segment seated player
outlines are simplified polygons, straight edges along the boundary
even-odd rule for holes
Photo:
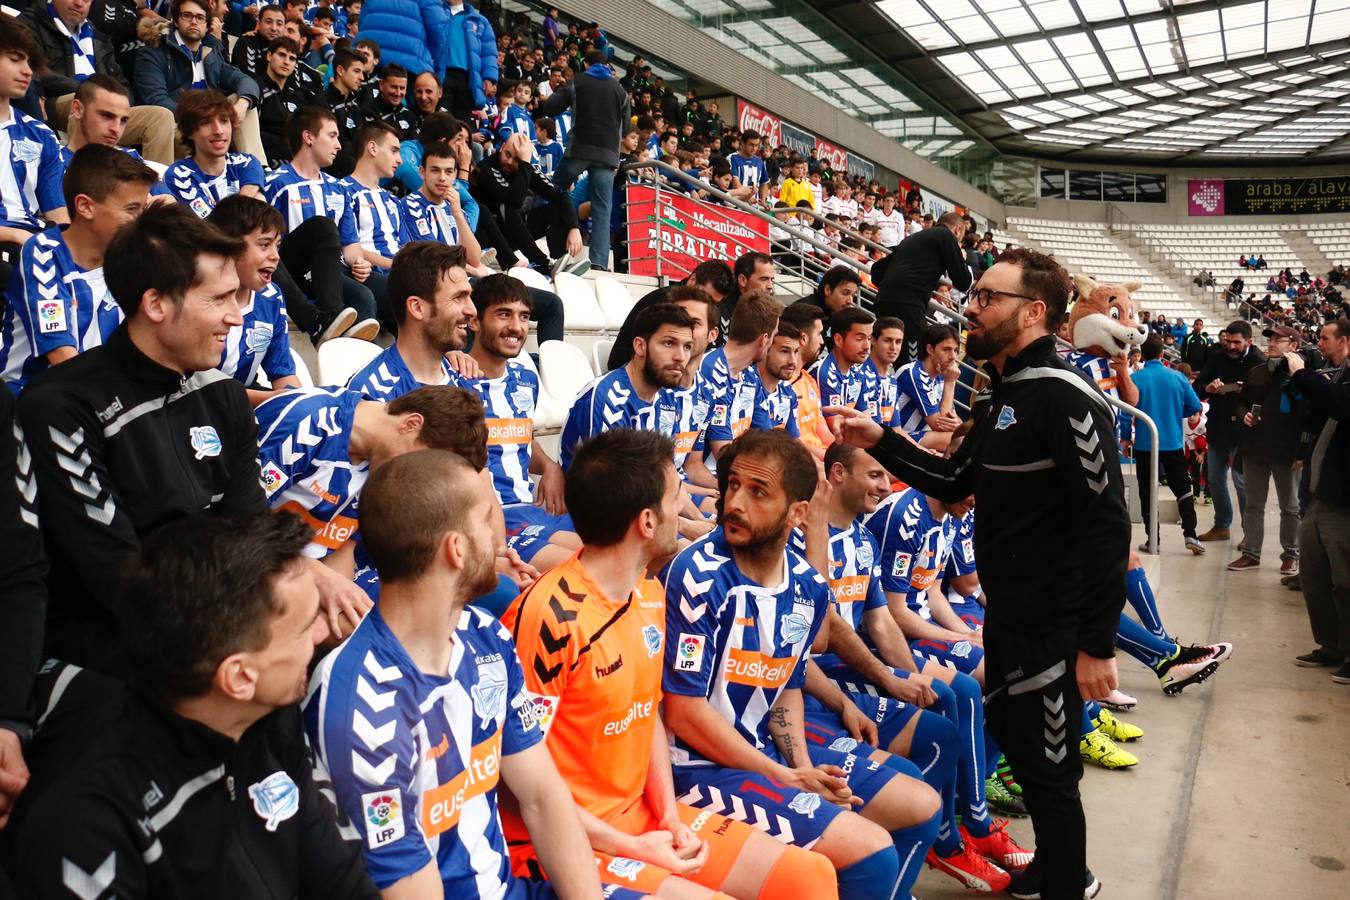
[[[973,504],[958,521],[952,537],[952,550],[943,581],[944,593],[953,612],[975,632],[982,631],[984,620],[985,599],[982,593],[975,561],[974,539],[975,507]]]
[[[80,82],[71,99],[65,146],[60,150],[63,164],[68,165],[75,152],[85,146],[95,143],[117,148],[138,160],[144,161],[142,154],[131,147],[118,147],[126,132],[131,111],[130,90],[113,76],[94,74]],[[168,134],[155,137],[159,147],[168,146],[168,162],[172,161],[172,130],[168,127],[173,117],[167,110],[153,106],[157,116],[162,114]],[[173,199],[162,182],[151,187],[151,196],[163,196],[168,200]]]
[[[801,371],[802,334],[798,326],[789,321],[781,320],[763,359],[757,363],[758,388],[751,427],[783,429],[790,437],[800,438],[797,411],[797,395],[790,385]]]
[[[832,314],[830,318],[831,345],[827,354],[820,358],[811,372],[825,406],[850,406],[875,415],[871,407],[876,405],[876,397],[864,394],[865,380],[861,365],[869,356],[875,316],[859,307],[847,306]]]
[[[412,391],[385,404],[341,388],[303,388],[282,393],[260,404],[255,410],[258,426],[259,461],[263,488],[270,507],[295,512],[311,526],[315,535],[304,551],[345,583],[340,612],[333,613],[330,623],[335,635],[348,635],[371,605],[365,592],[351,583],[356,571],[357,500],[370,471],[403,454],[426,447],[458,452],[482,469],[486,456],[482,404],[474,394],[450,386],[428,386]]]
[[[870,354],[864,365],[864,375],[876,385],[878,415],[876,420],[885,427],[893,427],[898,388],[897,371],[894,366],[904,345],[904,322],[899,318],[887,316],[876,319],[873,328],[873,336]]]
[[[640,313],[634,323],[634,356],[626,365],[599,377],[584,389],[572,405],[561,437],[560,462],[564,470],[568,469],[575,448],[584,440],[612,428],[627,427],[658,432],[673,437],[679,424],[680,406],[675,391],[680,388],[692,354],[693,342],[693,321],[683,309],[670,303],[653,304]]]
[[[443,450],[423,450],[396,458],[372,473],[359,520],[364,543],[381,577],[381,600],[349,638],[316,668],[304,707],[306,728],[330,775],[339,808],[362,828],[367,871],[386,897],[425,899],[448,897],[536,898],[601,896],[592,856],[571,798],[546,748],[509,634],[493,617],[465,606],[471,598],[494,587],[493,553],[504,537],[493,494],[474,464]],[[498,811],[498,787],[509,788],[551,881],[549,885],[513,878]]]
[[[690,881],[737,898],[780,897],[793,893],[812,898],[837,896],[833,868],[823,856],[782,844],[748,824],[677,803],[671,781],[669,745],[660,715],[665,619],[664,589],[646,573],[676,552],[681,490],[670,439],[650,432],[616,428],[580,445],[569,473],[565,495],[585,546],[561,565],[551,570],[510,608],[502,621],[512,630],[523,665],[525,683],[552,756],[572,792],[605,882],[632,885],[661,897],[704,897],[712,891],[696,892]],[[538,872],[537,858],[518,816],[506,815],[504,821],[516,874]]]
[[[990,821],[984,788],[995,752],[987,747],[980,684],[970,676],[952,669],[932,668],[922,675],[917,667],[925,663],[912,654],[890,612],[882,588],[879,546],[862,522],[889,492],[889,475],[870,454],[838,442],[827,451],[824,470],[832,489],[829,504],[829,550],[830,582],[836,610],[829,632],[829,651],[815,660],[825,675],[841,689],[860,695],[858,704],[866,710],[877,695],[897,700],[907,721],[900,745],[886,748],[909,758],[925,772],[927,781],[944,794],[944,822],[928,863],[976,890],[999,891],[1009,883],[1005,869],[1024,869],[1033,855],[1019,847],[1004,830],[1006,823]],[[913,713],[921,705],[947,718],[955,759],[938,784],[931,775],[941,758],[930,759],[928,748],[942,739],[939,725]],[[963,820],[959,830],[956,823],[958,808]]]
[[[786,843],[810,847],[833,862],[843,900],[907,897],[921,867],[920,861],[936,836],[942,806],[938,795],[926,785],[888,765],[883,750],[859,757],[806,737],[802,689],[807,677],[806,654],[825,622],[831,603],[829,588],[819,573],[787,544],[789,532],[807,522],[809,500],[817,488],[816,464],[799,442],[776,430],[752,430],[734,442],[719,462],[720,527],[682,551],[661,575],[666,594],[665,725],[671,734],[675,791],[681,802],[715,813],[746,811],[748,819]]]
[[[355,171],[341,182],[351,198],[358,240],[365,258],[378,270],[387,272],[400,248],[414,239],[405,224],[404,208],[401,202],[381,186],[381,182],[392,177],[401,160],[399,135],[394,127],[382,121],[372,121],[359,126],[351,138],[355,155]],[[398,300],[387,294],[390,305],[396,308]]]
[[[418,191],[408,194],[403,201],[403,213],[409,238],[415,240],[431,240],[464,247],[467,264],[474,274],[486,274],[481,265],[480,245],[465,215],[460,196],[456,186],[456,178],[459,165],[455,150],[446,142],[436,142],[424,147],[420,170],[422,184]]]
[[[301,386],[290,348],[286,307],[281,290],[272,280],[279,263],[278,245],[283,224],[280,214],[264,201],[255,197],[235,195],[224,198],[207,219],[225,234],[245,240],[245,252],[234,261],[239,282],[235,297],[244,323],[231,327],[218,368],[245,385],[251,403],[255,406],[276,393]],[[260,371],[267,377],[271,389],[261,388],[257,382]]]
[[[757,364],[762,361],[776,331],[782,306],[769,292],[750,291],[740,295],[729,324],[726,344],[705,354],[700,366],[701,378],[707,386],[709,409],[706,437],[707,446],[715,459],[731,442],[749,429],[756,410],[759,391]]]
[[[919,341],[919,358],[901,367],[896,374],[897,390],[894,415],[890,426],[904,431],[923,445],[937,449],[945,448],[951,435],[962,422],[954,410],[954,396],[960,377],[958,335],[949,325],[928,324]]]
[[[717,341],[720,304],[708,290],[696,283],[697,279],[692,275],[687,283],[662,289],[666,301],[684,310],[693,322],[693,344],[690,360],[685,369],[680,388],[675,393],[681,409],[675,437],[675,463],[691,499],[701,503],[700,510],[712,512],[717,479],[709,470],[704,460],[705,433],[710,412],[709,387],[702,376],[701,364],[710,347]],[[623,356],[626,362],[631,356],[631,338],[630,349]],[[629,315],[635,320],[638,311]]]
[[[51,365],[61,363],[92,347],[99,346],[123,321],[122,309],[106,288],[102,270],[106,248],[120,227],[136,219],[148,204],[150,187],[158,180],[155,172],[138,159],[115,148],[96,144],[81,149],[72,159],[63,182],[69,226],[54,226],[35,235],[23,245],[9,282],[0,321],[0,375],[16,397],[33,377]]]
[[[217,203],[226,197],[238,193],[254,197],[262,197],[265,173],[261,162],[250,154],[230,150],[234,131],[240,125],[238,113],[227,97],[217,90],[186,90],[179,99],[175,114],[179,132],[188,146],[189,155],[173,163],[164,174],[163,181],[170,194],[200,217],[205,219]]]
[[[780,324],[787,322],[797,326],[801,333],[801,364],[790,385],[796,397],[796,414],[799,432],[803,443],[816,459],[823,460],[824,450],[833,440],[822,412],[821,397],[818,384],[811,371],[824,345],[825,311],[814,304],[799,302],[788,305],[780,318]]]

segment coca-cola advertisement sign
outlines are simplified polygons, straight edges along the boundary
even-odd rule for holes
[[[817,158],[828,164],[831,169],[839,174],[847,172],[848,153],[845,149],[817,137],[816,144]]]
[[[771,113],[745,101],[738,99],[738,126],[741,131],[753,130],[761,134],[764,144],[770,147],[777,147],[781,142],[781,119]]]

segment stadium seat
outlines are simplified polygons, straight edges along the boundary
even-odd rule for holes
[[[595,293],[608,330],[616,331],[620,329],[635,305],[634,301],[627,287],[616,279],[599,276],[594,282]],[[599,366],[596,371],[602,371]]]
[[[532,419],[537,429],[557,429],[562,427],[568,412],[568,406],[548,393],[541,379],[539,396]],[[539,371],[534,359],[529,353],[521,352],[515,360],[538,376]]]
[[[529,267],[520,266],[506,270],[506,274],[529,287],[553,292],[553,286],[548,277]]]
[[[596,298],[596,294],[590,283],[581,277],[568,273],[559,273],[554,279],[554,286],[563,303],[565,320],[569,330],[605,331],[606,319]]]
[[[615,343],[613,339],[602,339],[595,342],[592,346],[592,359],[593,371],[597,373],[604,373],[608,371],[607,363],[611,351]]]
[[[308,366],[297,350],[292,346],[289,351],[296,370],[296,376],[299,380],[302,387],[314,387],[314,381]]]
[[[548,394],[570,407],[573,401],[594,377],[590,362],[583,351],[569,343],[562,341],[547,341],[540,345],[540,367],[541,385]]]
[[[318,372],[320,384],[327,386],[345,385],[352,376],[369,363],[383,351],[379,345],[367,341],[340,337],[325,341],[318,349]]]

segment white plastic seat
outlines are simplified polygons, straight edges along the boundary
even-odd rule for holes
[[[338,337],[325,342],[318,348],[318,370],[320,383],[325,386],[336,386],[345,385],[353,375],[369,363],[382,352],[382,347],[371,342],[352,338]]]
[[[559,273],[554,280],[554,286],[563,303],[566,328],[573,330],[603,331],[606,326],[605,318],[590,283],[578,276],[568,273]]]
[[[608,328],[615,331],[619,330],[636,304],[626,286],[614,278],[599,277],[594,280],[596,298]]]
[[[540,371],[541,385],[548,394],[570,409],[571,405],[594,376],[591,364],[582,350],[568,342],[552,340],[543,342],[540,346]]]
[[[302,387],[314,387],[314,381],[307,364],[295,348],[291,346],[290,353],[296,372],[295,373],[300,382]]]
[[[593,371],[597,373],[603,373],[608,371],[607,363],[612,349],[615,343],[613,339],[602,339],[596,341],[592,346],[592,363]]]
[[[544,386],[541,378],[539,395],[532,418],[536,427],[542,429],[560,428],[565,421],[568,410],[568,406],[548,393]],[[539,376],[539,369],[530,353],[522,352],[514,360]]]
[[[514,278],[529,287],[553,292],[553,286],[548,277],[533,269],[525,266],[508,268],[505,273],[510,277]]]

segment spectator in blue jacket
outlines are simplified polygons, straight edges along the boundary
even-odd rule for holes
[[[1163,365],[1161,358],[1164,342],[1158,334],[1148,336],[1141,350],[1144,367],[1131,377],[1139,392],[1138,407],[1155,422],[1158,432],[1158,449],[1153,448],[1152,433],[1145,427],[1136,427],[1135,455],[1142,513],[1147,534],[1151,498],[1156,489],[1150,471],[1151,453],[1158,452],[1159,470],[1176,498],[1186,548],[1197,556],[1206,552],[1196,533],[1197,520],[1192,486],[1185,460],[1182,421],[1198,414],[1202,408],[1199,398],[1184,375]]]
[[[498,83],[500,75],[497,59],[497,40],[491,24],[475,7],[463,2],[456,3],[452,1],[447,3],[449,16],[445,32],[446,59],[444,63],[445,75],[443,86],[445,107],[461,121],[468,121],[473,111],[482,108],[488,101],[483,84],[486,79]]]
[[[234,148],[260,159],[266,158],[260,135],[257,109],[260,93],[258,83],[228,62],[218,44],[206,40],[212,16],[204,0],[174,0],[170,10],[169,30],[155,46],[148,45],[138,49],[135,70],[135,92],[137,104],[162,106],[172,111],[176,110],[178,97],[184,90],[212,88],[228,95],[238,114],[242,124],[234,133]]]
[[[383,66],[394,63],[413,73],[442,70],[446,64],[446,27],[449,11],[443,0],[367,0],[361,11],[358,39],[375,41],[380,47],[379,64]]]

